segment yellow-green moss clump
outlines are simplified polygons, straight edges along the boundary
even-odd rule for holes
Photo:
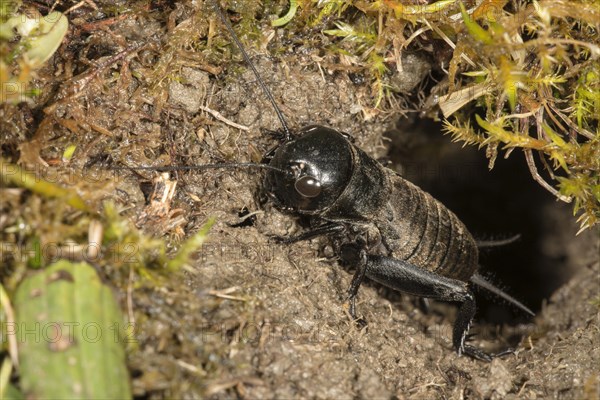
[[[61,13],[55,11],[43,16],[36,10],[31,8],[21,12],[17,12],[20,6],[20,1],[3,1],[0,5],[0,102],[16,103],[29,100],[30,97],[38,93],[30,87],[30,82],[33,76],[33,71],[39,68],[51,57],[61,44],[68,28],[68,19]]]
[[[402,51],[431,51],[447,77],[435,89],[435,96],[429,97],[439,107],[445,119],[445,129],[458,141],[485,148],[492,167],[501,148],[508,154],[517,148],[523,152],[534,179],[561,200],[572,203],[582,229],[588,228],[600,221],[600,136],[598,122],[600,111],[600,69],[598,59],[600,55],[600,2],[596,0],[567,1],[559,0],[512,2],[505,0],[461,1],[443,0],[424,5],[417,1],[380,0],[372,2],[356,0],[291,1],[294,14],[287,26],[292,29],[299,27],[318,27],[334,41],[327,49],[342,56],[344,62],[367,73],[372,83],[375,108],[386,107],[386,98],[395,91],[392,76],[395,69],[401,68],[400,55]],[[444,46],[453,53],[446,59],[439,48]],[[280,14],[286,16],[284,8]]]

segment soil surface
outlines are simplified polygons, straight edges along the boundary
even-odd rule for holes
[[[446,203],[480,239],[504,238],[521,233],[519,241],[482,254],[482,272],[538,313],[532,320],[507,305],[478,295],[481,306],[472,327],[473,343],[493,353],[515,347],[514,353],[486,363],[459,356],[452,350],[451,335],[456,306],[432,302],[427,311],[418,300],[371,283],[361,286],[357,311],[369,324],[360,330],[350,320],[342,305],[353,274],[338,264],[326,238],[287,245],[274,243],[269,236],[298,234],[303,229],[298,221],[259,201],[262,173],[252,170],[179,171],[170,175],[178,183],[171,207],[177,214],[157,223],[143,214],[148,185],[158,172],[119,171],[105,187],[75,185],[91,203],[111,197],[142,230],[170,238],[174,248],[181,239],[197,231],[211,216],[216,219],[208,241],[195,256],[190,268],[157,287],[139,280],[132,294],[136,344],[127,354],[135,395],[141,398],[239,398],[516,399],[598,399],[600,383],[600,273],[598,231],[589,230],[579,235],[569,205],[559,203],[532,180],[521,154],[514,153],[488,173],[484,154],[449,142],[435,122],[421,120],[398,103],[389,113],[373,113],[370,86],[334,68],[311,49],[271,56],[267,37],[274,32],[266,28],[259,45],[249,49],[253,61],[293,129],[315,122],[347,132],[374,158],[387,158],[393,168]],[[278,142],[270,132],[282,127],[251,72],[236,55],[213,63],[188,49],[175,51],[165,62],[166,44],[178,25],[200,18],[186,2],[167,13],[127,15],[90,30],[90,15],[74,14],[69,40],[40,74],[36,84],[44,94],[33,104],[4,108],[2,156],[40,171],[85,171],[102,176],[104,166],[187,165],[220,162],[257,162]],[[78,149],[69,165],[44,165],[41,160],[59,159],[66,144],[76,144]],[[405,80],[419,82],[431,67],[417,60]],[[169,71],[158,79],[154,74],[163,61]],[[126,293],[118,293],[125,309]]]

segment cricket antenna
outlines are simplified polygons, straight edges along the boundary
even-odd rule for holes
[[[160,166],[152,167],[114,167],[108,169],[115,170],[123,170],[138,171],[147,170],[151,171],[164,172],[184,170],[195,170],[218,169],[228,169],[251,168],[255,168],[271,170],[285,174],[289,172],[282,169],[265,164],[247,162],[245,163],[217,163],[213,164],[191,165]]]
[[[218,0],[214,0],[214,4],[216,10],[237,46],[240,50],[246,63],[251,69],[258,80],[259,84],[273,106],[282,126],[285,136],[285,141],[291,141],[292,136],[282,112],[278,106],[270,91],[262,79],[243,46],[226,16],[218,3]]]

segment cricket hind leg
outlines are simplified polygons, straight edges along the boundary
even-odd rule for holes
[[[512,352],[512,350],[493,355],[485,353],[485,352],[475,347],[465,343],[470,329],[470,325],[476,312],[476,306],[474,298],[470,291],[466,293],[465,299],[461,304],[453,328],[453,346],[459,355],[464,354],[479,360],[489,362],[495,357],[507,354]]]
[[[389,288],[410,294],[442,301],[459,302],[460,304],[456,320],[454,324],[452,341],[455,349],[459,355],[464,354],[476,359],[489,362],[495,357],[510,353],[513,350],[494,355],[490,355],[479,349],[466,343],[470,326],[476,311],[476,302],[467,282],[449,278],[439,275],[405,261],[383,256],[368,256],[365,276]]]

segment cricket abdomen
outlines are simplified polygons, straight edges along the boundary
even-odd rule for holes
[[[392,176],[393,188],[389,203],[388,221],[380,226],[383,243],[392,257],[406,261],[435,273],[451,278],[467,281],[476,271],[478,267],[478,251],[475,241],[464,225],[456,215],[429,194],[413,184],[397,175]]]

